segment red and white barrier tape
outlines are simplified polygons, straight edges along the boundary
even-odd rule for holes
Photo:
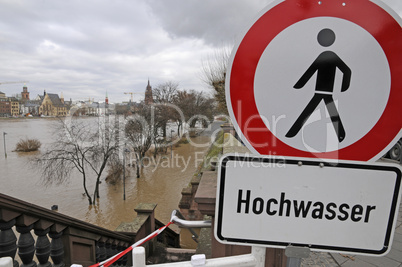
[[[125,250],[117,254],[106,260],[96,264],[89,266],[92,267],[101,267],[99,266],[107,267],[111,265],[118,260],[123,256],[136,247],[141,245],[145,243],[154,238],[165,230],[168,226],[172,224],[174,222],[169,222],[169,223],[162,227],[158,229],[146,237],[138,241],[129,247]]]

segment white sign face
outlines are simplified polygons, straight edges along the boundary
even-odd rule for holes
[[[258,245],[281,248],[291,245],[308,247],[316,251],[325,251],[382,256],[390,250],[400,201],[401,171],[399,165],[373,164],[346,161],[334,164],[307,159],[293,158],[273,158],[258,156],[253,157],[226,155],[221,161],[218,179],[215,231],[215,237],[222,243],[250,245]]]
[[[385,54],[377,40],[363,28],[356,24],[343,19],[330,17],[320,17],[304,20],[290,26],[275,37],[266,48],[259,61],[254,81],[254,89],[256,105],[260,115],[264,118],[276,118],[276,124],[265,122],[267,127],[276,137],[289,146],[305,151],[314,152],[329,152],[342,149],[358,141],[370,131],[378,121],[383,113],[388,101],[391,85],[390,69]],[[318,76],[323,75],[319,65],[305,80],[302,87],[295,88],[296,84],[313,63],[329,51],[333,53],[334,59],[341,60],[350,71],[351,75],[347,77],[339,68],[343,68],[340,63],[334,62],[333,83],[328,85],[333,90],[326,92],[317,83]],[[331,29],[335,37],[334,43],[329,47],[322,46],[317,40],[317,35],[324,29]],[[289,135],[299,116],[303,116],[304,121],[294,133]],[[348,78],[349,86],[344,90],[341,83]],[[343,136],[334,130],[342,126],[344,132]],[[307,108],[311,107],[310,114],[300,115]],[[331,119],[339,115],[339,122],[334,123]],[[329,102],[334,102],[334,109],[330,108]],[[352,45],[360,49],[351,49]],[[313,102],[313,97],[317,98],[317,102]],[[329,59],[327,65],[331,64]]]

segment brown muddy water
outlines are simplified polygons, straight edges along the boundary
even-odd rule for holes
[[[8,195],[49,209],[53,205],[58,205],[59,212],[73,217],[114,231],[121,222],[131,222],[136,215],[134,208],[140,203],[156,203],[156,218],[166,224],[170,220],[171,212],[178,207],[182,188],[187,186],[208,148],[211,141],[210,135],[202,135],[191,140],[198,145],[182,144],[178,147],[173,146],[173,153],[168,149],[167,154],[161,155],[155,160],[144,161],[144,167],[141,178],[137,179],[135,169],[127,167],[131,171],[126,180],[126,201],[123,200],[123,180],[112,186],[105,182],[106,172],[102,175],[100,190],[100,200],[95,206],[89,206],[83,190],[81,176],[73,170],[68,183],[60,185],[51,185],[44,188],[40,173],[30,162],[33,158],[41,152],[31,153],[22,153],[12,152],[19,140],[27,138],[41,140],[43,152],[52,142],[53,125],[56,119],[44,118],[29,119],[0,119],[0,132],[1,136],[0,151],[0,193]],[[6,132],[5,138],[7,157],[5,159],[3,133]],[[93,192],[93,185],[89,188]],[[86,118],[90,120],[95,118]]]

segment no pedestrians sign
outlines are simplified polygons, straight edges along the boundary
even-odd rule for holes
[[[229,65],[226,81],[226,92],[228,109],[236,129],[250,150],[257,154],[299,157],[366,161],[375,160],[383,156],[402,135],[401,127],[402,123],[401,109],[402,99],[402,37],[401,18],[385,4],[377,0],[334,1],[330,0],[287,0],[275,2],[263,10],[235,47]]]

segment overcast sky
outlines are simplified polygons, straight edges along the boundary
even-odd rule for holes
[[[27,84],[31,99],[45,90],[51,93],[63,94],[65,99],[82,100],[92,98],[96,101],[103,101],[107,92],[110,102],[128,101],[131,97],[123,92],[144,92],[149,78],[153,87],[168,81],[178,82],[181,89],[190,89],[210,91],[200,78],[202,61],[223,46],[232,43],[257,14],[273,0],[76,0],[0,0],[0,82],[17,81],[30,81]],[[21,93],[23,84],[2,84],[0,90],[8,95]],[[402,0],[383,0],[401,15],[402,11]],[[138,101],[144,97],[140,94],[135,94],[133,99]]]

